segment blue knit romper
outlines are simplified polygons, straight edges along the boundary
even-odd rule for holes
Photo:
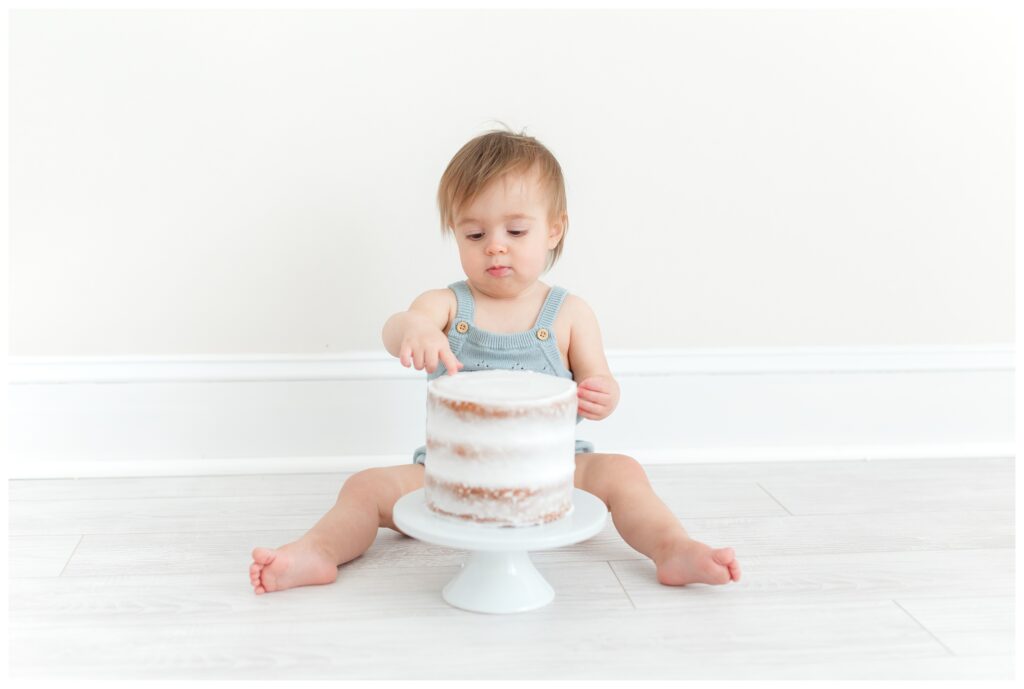
[[[563,366],[557,346],[553,324],[567,292],[563,287],[552,286],[533,328],[527,331],[507,334],[493,333],[476,327],[473,321],[474,301],[467,281],[460,281],[447,286],[455,292],[458,304],[457,313],[448,334],[449,344],[453,353],[464,366],[456,375],[474,371],[491,369],[512,370],[528,370],[573,379],[572,372]],[[576,453],[594,452],[594,444],[584,440],[576,440]],[[414,452],[413,463],[424,464],[426,456],[426,447],[422,446]],[[446,368],[441,361],[433,373],[428,373],[428,381],[446,374]],[[577,413],[577,424],[583,418]]]

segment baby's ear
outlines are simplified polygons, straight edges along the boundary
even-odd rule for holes
[[[567,214],[563,214],[562,216],[551,223],[549,229],[549,238],[552,242],[552,248],[561,240],[564,233],[567,221]]]

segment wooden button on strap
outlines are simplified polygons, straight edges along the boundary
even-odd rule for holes
[[[549,334],[548,329],[542,328],[537,331],[537,335],[538,339],[544,341],[549,338]]]
[[[456,326],[456,330],[460,333],[466,333],[469,328],[469,324],[465,321],[460,321]]]

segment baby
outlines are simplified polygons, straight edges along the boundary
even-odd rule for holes
[[[598,421],[612,414],[619,401],[619,386],[608,368],[596,315],[582,299],[538,280],[560,256],[568,224],[563,176],[557,160],[536,138],[494,130],[470,140],[452,159],[441,179],[438,196],[443,232],[454,232],[466,281],[422,293],[406,311],[395,314],[384,324],[382,338],[387,351],[407,367],[426,370],[431,378],[465,369],[528,367],[542,372],[571,378],[578,383],[578,417]],[[299,586],[334,582],[340,565],[360,556],[373,544],[380,526],[402,533],[392,521],[392,508],[400,496],[423,487],[425,453],[421,447],[410,464],[363,470],[346,479],[335,504],[301,539],[274,549],[259,547],[253,549],[250,576],[256,595]],[[723,584],[740,580],[740,568],[732,547],[714,549],[689,537],[683,526],[652,489],[642,465],[627,455],[595,453],[586,441],[577,441],[574,486],[598,497],[606,504],[618,533],[633,548],[654,561],[658,581],[664,585]]]

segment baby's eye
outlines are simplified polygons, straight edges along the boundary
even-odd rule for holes
[[[510,234],[515,237],[518,237],[523,235],[526,234],[526,230],[509,230],[509,234]]]
[[[480,239],[483,235],[482,233],[476,233],[472,234],[466,235],[467,238],[472,240],[476,240]]]

